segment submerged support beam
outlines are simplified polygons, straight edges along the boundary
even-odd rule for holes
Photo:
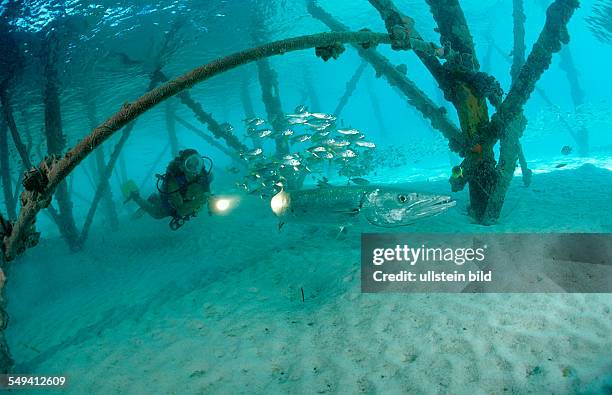
[[[565,71],[568,81],[570,87],[570,91],[574,107],[577,112],[580,111],[580,108],[584,102],[584,93],[580,85],[578,74],[569,46],[565,46],[560,53],[561,58],[560,67]],[[578,146],[578,153],[582,156],[587,156],[589,153],[589,133],[584,124],[578,125],[577,130],[572,130],[571,134]]]
[[[185,120],[175,115],[175,118],[177,122],[187,129],[191,131],[204,140],[209,144],[225,154],[235,162],[241,166],[245,168],[246,163],[240,159],[239,155],[236,152],[229,149],[225,146],[220,143],[215,139],[205,133],[204,132]]]
[[[170,143],[167,143],[163,149],[154,160],[152,165],[139,186],[139,190],[142,190],[150,180],[153,174],[163,158],[169,150],[170,148]]]
[[[275,71],[271,67],[267,59],[262,59],[257,62],[257,69],[262,92],[262,100],[266,109],[268,120],[272,126],[278,137],[275,138],[276,150],[277,154],[287,154],[289,150],[288,140],[281,136],[281,132],[286,129],[287,125],[281,102],[277,76]]]
[[[373,112],[373,115],[378,125],[379,129],[379,133],[382,137],[386,134],[387,130],[386,122],[385,122],[380,103],[378,96],[374,88],[372,79],[368,79],[367,84],[368,94]]]
[[[177,157],[179,152],[179,145],[178,138],[176,133],[175,120],[175,112],[171,102],[169,101],[165,103],[165,115],[166,127],[168,134],[169,141],[171,149],[171,153],[173,157]]]
[[[307,68],[304,68],[304,81],[308,98],[309,99],[311,111],[320,111],[322,110],[318,95],[317,94],[314,83],[313,84],[312,76]]]
[[[553,54],[560,51],[563,44],[568,44],[570,38],[567,29],[567,23],[579,5],[578,0],[555,0],[547,10],[547,15],[545,24],[525,63],[521,69],[506,98],[502,103],[498,111],[493,117],[491,122],[492,132],[500,138],[500,157],[496,169],[497,179],[490,194],[482,221],[486,224],[495,222],[499,217],[510,182],[513,176],[520,147],[518,143],[524,127],[524,119],[522,108],[534,90],[536,83],[544,72],[551,64]]]
[[[249,90],[249,86],[247,78],[245,72],[242,79],[240,94],[245,116],[245,119],[254,119],[255,115],[253,104]],[[250,138],[254,147],[258,148],[262,147],[262,140],[254,136],[250,137]]]
[[[273,42],[226,56],[194,69],[148,92],[132,103],[126,103],[120,110],[97,127],[61,158],[43,161],[38,168],[38,173],[28,182],[29,188],[22,193],[21,198],[23,205],[9,235],[5,236],[2,245],[6,259],[10,260],[37,243],[39,235],[34,228],[36,216],[40,210],[49,206],[50,199],[58,186],[96,147],[103,143],[121,128],[154,106],[196,84],[237,67],[263,58],[311,48],[326,48],[337,45],[357,43],[365,45],[374,45],[392,42],[387,34],[362,31],[360,32],[323,33],[296,37]]]
[[[119,225],[118,215],[116,209],[109,183],[109,179],[104,179],[105,158],[103,146],[95,150],[95,156],[96,168],[98,176],[96,189],[100,188],[100,183],[105,183],[102,203],[105,212],[110,224],[111,230],[116,231]],[[97,123],[96,106],[90,91],[86,100],[87,116],[91,128],[94,128]]]
[[[109,186],[109,181],[120,154],[132,131],[136,123],[132,122],[126,126],[119,140],[115,146],[101,175],[102,182],[98,185],[84,224],[78,241],[80,246],[83,246],[86,241],[98,206]]]
[[[116,164],[119,159],[123,149],[135,125],[134,121],[125,127],[119,140],[113,150],[106,165],[102,170],[100,177],[100,182],[97,187],[89,210],[86,217],[79,239],[79,243],[82,247],[86,241],[99,204],[102,199],[108,191],[110,187],[109,181],[111,177]],[[156,78],[157,74],[153,73],[151,77],[149,84],[146,91],[149,91],[155,87],[160,81]]]
[[[525,25],[526,17],[524,13],[523,0],[513,0],[513,33],[514,37],[513,56],[513,62],[511,68],[511,77],[513,82],[517,79],[521,68],[524,65],[526,48],[525,45]],[[521,169],[523,182],[524,186],[529,186],[532,178],[532,170],[528,168],[527,162],[525,158],[522,146],[518,141],[518,158]]]
[[[45,85],[44,96],[45,131],[47,143],[47,152],[50,157],[60,157],[63,151],[66,147],[66,142],[62,127],[60,100],[60,84],[57,70],[55,64],[54,47],[57,43],[51,42],[55,39],[51,36],[46,43]],[[59,207],[58,225],[60,233],[67,243],[71,250],[79,250],[78,237],[78,233],[73,215],[73,205],[68,192],[67,184],[64,182],[58,185],[55,195]]]
[[[2,106],[2,110],[6,124],[11,133],[12,139],[25,169],[33,168],[29,155],[28,149],[22,141],[19,133],[17,129],[15,120],[14,120],[12,107],[10,102],[10,98],[8,93],[7,82],[5,82],[0,88],[0,103]]]
[[[364,59],[362,61],[351,78],[347,83],[345,92],[339,101],[334,112],[335,117],[339,117],[347,103],[350,97],[351,97],[357,86],[357,84],[361,78],[365,70],[367,63]]]
[[[3,256],[0,256],[0,374],[6,374],[10,373],[14,365],[14,361],[12,358],[6,338],[5,333],[5,328],[7,327],[9,318],[8,314],[6,310],[7,304],[5,287],[6,277],[5,272],[7,271],[8,265]],[[4,222],[4,219],[0,216],[0,223]],[[3,233],[0,228],[0,238]]]
[[[182,91],[177,94],[178,99],[193,112],[195,116],[202,124],[206,125],[209,130],[215,137],[215,138],[224,140],[228,146],[239,152],[247,150],[247,147],[234,135],[227,129],[222,127],[212,116],[212,115],[204,111],[200,103],[195,101],[187,91]],[[167,82],[168,80],[167,76],[157,69],[156,74],[156,78],[162,82]]]
[[[480,66],[475,52],[473,40],[464,15],[458,0],[427,0],[433,17],[436,22],[447,61],[442,67],[443,73],[435,77],[443,91],[445,98],[453,104],[457,113],[463,134],[469,139],[471,148],[461,165],[463,177],[449,179],[453,192],[462,189],[467,181],[469,188],[470,203],[469,214],[476,218],[481,218],[488,198],[491,186],[495,181],[495,159],[494,146],[495,142],[486,138],[489,117],[486,99],[488,98],[494,107],[498,106],[501,96],[499,84],[490,76],[479,71]]]
[[[5,204],[8,217],[11,221],[17,218],[16,204],[13,195],[13,190],[10,172],[10,162],[8,146],[8,129],[6,124],[4,121],[0,121],[0,179],[2,186]]]
[[[511,68],[511,75],[512,81],[515,81],[519,74],[521,68],[525,61],[525,54],[526,50],[525,43],[525,24],[526,18],[524,11],[523,0],[513,0],[513,34],[514,42],[512,55],[513,61]]]
[[[450,120],[446,114],[446,109],[440,107],[421,90],[417,87],[415,83],[404,74],[397,69],[389,60],[373,48],[366,49],[359,45],[354,45],[359,55],[366,61],[373,66],[377,74],[383,75],[390,85],[395,87],[405,95],[408,100],[408,104],[412,105],[422,114],[424,118],[429,119],[433,128],[438,130],[447,138],[451,150],[461,154],[468,150],[467,142],[462,133]],[[347,31],[347,27],[335,19],[328,13],[316,4],[314,0],[308,0],[308,10],[312,16],[326,24],[332,30],[338,32]]]

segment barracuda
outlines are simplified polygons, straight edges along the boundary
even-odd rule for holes
[[[457,203],[448,196],[415,192],[396,187],[376,186],[329,186],[320,188],[286,192],[282,190],[271,199],[271,208],[280,221],[279,228],[286,222],[292,222],[338,226],[342,227],[359,224],[363,220],[375,226],[384,227],[395,227],[409,225],[420,219],[433,216],[442,213]]]

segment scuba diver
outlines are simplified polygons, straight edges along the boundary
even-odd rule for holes
[[[134,182],[128,182],[124,187],[124,193],[128,199],[126,201],[133,200],[140,208],[134,215],[135,219],[145,213],[156,219],[172,217],[169,225],[172,230],[177,230],[188,220],[197,215],[211,197],[210,184],[213,178],[212,171],[212,160],[208,157],[200,155],[195,149],[186,149],[179,152],[178,156],[169,163],[165,175],[156,174],[158,193],[154,193],[146,200],[141,197]],[[210,162],[207,169],[206,161]]]

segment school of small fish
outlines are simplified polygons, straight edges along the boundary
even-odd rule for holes
[[[266,120],[257,117],[245,119],[246,136],[254,141],[260,141],[260,146],[267,140],[285,139],[294,152],[283,154],[268,154],[260,147],[240,153],[240,157],[248,163],[248,173],[238,186],[250,193],[269,198],[292,183],[300,184],[309,174],[316,178],[315,174],[321,173],[327,168],[333,168],[339,175],[347,177],[350,182],[362,185],[368,181],[360,177],[369,173],[373,169],[375,142],[367,141],[365,135],[357,129],[337,127],[335,115],[317,112],[309,112],[305,106],[300,105],[290,114],[285,115],[287,128],[276,132]]]

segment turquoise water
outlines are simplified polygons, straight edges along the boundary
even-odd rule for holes
[[[549,393],[610,393],[612,384],[611,294],[416,294],[370,295],[360,293],[360,233],[382,231],[367,225],[350,226],[339,238],[338,226],[320,227],[314,220],[280,226],[270,207],[270,195],[253,189],[254,162],[221,140],[212,146],[208,129],[182,101],[172,97],[139,116],[109,179],[112,198],[102,201],[86,241],[78,251],[71,251],[47,209],[37,215],[40,243],[3,268],[6,275],[6,310],[10,318],[5,334],[14,362],[13,373],[69,376],[66,393]],[[468,233],[551,232],[611,233],[612,166],[610,44],[593,30],[610,31],[610,25],[595,27],[588,20],[608,0],[582,2],[567,26],[572,40],[545,71],[523,110],[528,122],[520,142],[534,179],[525,187],[517,168],[498,222],[486,227],[469,216],[469,189],[452,193],[448,178],[463,159],[449,151],[447,141],[387,80],[367,64],[333,129],[356,129],[377,148],[356,148],[358,158],[318,164],[305,151],[316,143],[291,143],[291,153],[299,152],[297,172],[305,176],[302,188],[313,188],[322,181],[336,187],[351,181],[339,172],[342,163],[358,163],[373,152],[367,173],[355,175],[373,185],[388,185],[450,196],[457,204],[443,214],[387,231]],[[48,154],[45,117],[46,56],[52,53],[66,151],[119,109],[144,94],[156,68],[171,79],[218,58],[270,41],[330,30],[310,15],[304,1],[176,1],[155,2],[63,2],[29,1],[0,3],[2,52],[8,54],[0,63],[18,130],[35,166]],[[204,211],[175,232],[168,229],[168,219],[133,218],[138,207],[122,195],[122,185],[133,179],[144,198],[157,191],[155,174],[163,174],[174,156],[170,129],[175,131],[179,149],[194,148],[213,160],[211,193],[231,199],[231,209],[223,215],[210,216]],[[310,49],[268,58],[276,77],[282,114],[296,113],[301,105],[310,113],[333,114],[363,59],[348,45],[339,59],[324,62]],[[252,139],[245,120],[254,116],[270,122],[256,64],[250,63],[193,86],[187,93],[220,125],[231,124],[233,134],[250,150],[258,143],[270,159],[276,147],[272,138]],[[505,93],[510,90],[513,34],[511,1],[461,1],[482,70],[496,77]],[[451,123],[460,125],[456,110],[445,99],[435,80],[412,51],[394,51],[386,44],[376,47],[394,66],[405,65],[406,74],[437,106],[445,107]],[[98,182],[98,166],[92,153],[69,175],[68,184],[77,231],[81,232]],[[318,1],[322,8],[355,31],[366,27],[376,32],[387,32],[381,18],[370,2]],[[441,40],[426,2],[396,0],[396,7],[411,17],[424,40],[438,44]],[[549,1],[525,1],[526,56],[541,31]],[[7,133],[11,191],[21,192],[22,160]],[[119,140],[120,130],[99,148],[106,163]],[[584,129],[588,134],[588,150],[581,146],[571,133]],[[11,203],[2,193],[0,213],[7,217]],[[306,126],[295,126],[296,133],[317,134]]]

